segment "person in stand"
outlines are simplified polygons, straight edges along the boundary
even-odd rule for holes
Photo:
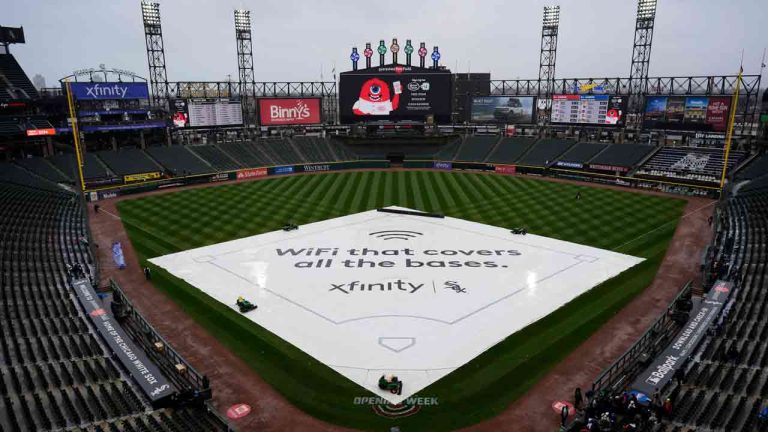
[[[576,410],[581,409],[582,404],[583,402],[583,398],[581,388],[577,387],[575,390],[574,399],[574,403]]]
[[[569,409],[567,405],[563,405],[561,409],[561,424],[562,426],[566,426],[569,415]]]
[[[676,369],[673,375],[673,379],[680,385],[684,384],[685,377],[685,373],[683,368],[679,368],[677,369]]]
[[[671,418],[672,411],[673,409],[672,402],[670,398],[667,398],[664,402],[663,407],[663,411],[664,415],[668,418]]]

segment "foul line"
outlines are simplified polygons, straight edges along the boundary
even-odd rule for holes
[[[101,213],[105,213],[114,218],[118,220],[120,220],[122,219],[118,216],[108,211],[101,209],[98,211]]]
[[[659,230],[668,225],[676,221],[676,219],[673,219],[649,231],[614,248],[611,250],[618,251],[623,247],[631,243],[652,233]],[[701,211],[711,206],[715,205],[718,201],[714,201],[697,209],[681,216],[677,221],[681,221],[692,215]]]

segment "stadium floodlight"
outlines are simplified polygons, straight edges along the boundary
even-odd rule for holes
[[[250,31],[251,29],[250,10],[235,10],[234,13],[235,27],[236,31]]]
[[[656,8],[657,4],[657,0],[639,0],[638,2],[637,19],[651,19],[655,18]]]
[[[544,6],[543,25],[545,27],[559,27],[560,6],[557,5]]]
[[[146,25],[155,25],[159,26],[161,22],[160,19],[160,7],[159,3],[150,1],[144,0],[141,4],[143,20]]]

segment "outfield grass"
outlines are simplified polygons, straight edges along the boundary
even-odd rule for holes
[[[304,224],[393,204],[502,227],[525,226],[532,233],[647,258],[643,263],[591,290],[547,317],[508,338],[453,373],[420,392],[418,396],[438,396],[440,405],[424,407],[418,415],[392,421],[375,415],[369,407],[352,405],[354,396],[366,396],[368,392],[262,328],[161,269],[153,267],[153,281],[209,332],[252,366],[254,370],[296,406],[323,420],[351,427],[380,430],[396,424],[407,430],[447,430],[476,423],[500,412],[653,281],[685,204],[683,200],[515,177],[426,171],[376,171],[297,176],[183,191],[122,202],[117,205],[125,227],[143,264],[153,257],[279,229],[287,221]],[[579,190],[583,199],[573,199]]]

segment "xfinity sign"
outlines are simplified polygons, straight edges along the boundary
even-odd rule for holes
[[[149,99],[149,94],[146,82],[116,83],[107,83],[103,82],[97,83],[83,83],[75,82],[70,84],[73,95],[78,100],[112,100],[135,99]]]

